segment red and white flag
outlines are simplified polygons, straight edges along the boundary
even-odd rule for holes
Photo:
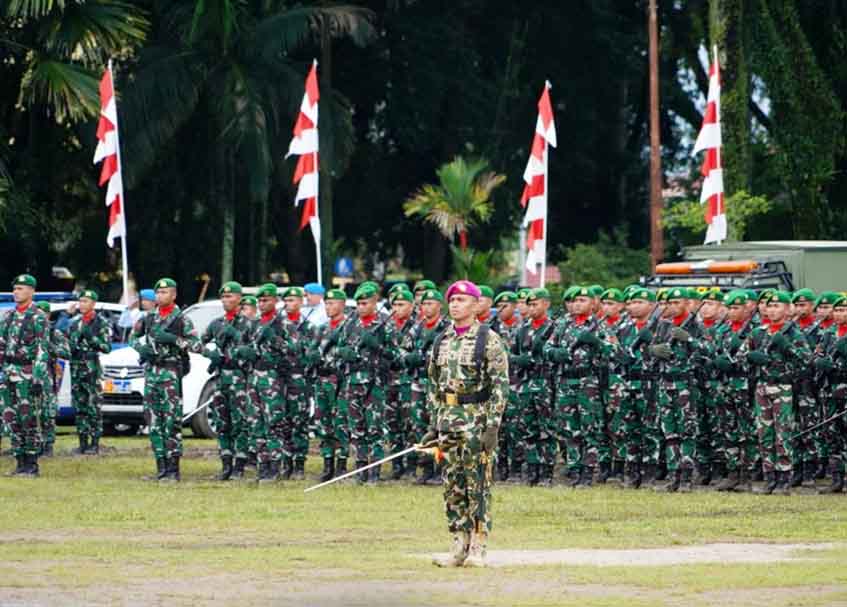
[[[526,244],[527,252],[525,267],[529,272],[536,273],[538,264],[542,264],[542,286],[544,281],[544,266],[546,266],[546,229],[548,200],[547,181],[549,161],[548,154],[549,146],[556,147],[557,143],[555,126],[549,92],[551,85],[547,80],[538,103],[538,117],[529,160],[524,173],[525,186],[520,203],[526,210],[524,224],[527,228]]]
[[[701,170],[703,181],[700,200],[705,206],[705,218],[707,225],[705,244],[714,242],[719,243],[727,238],[727,223],[725,209],[721,154],[722,139],[720,117],[720,86],[718,56],[715,49],[714,61],[709,70],[710,77],[706,110],[702,127],[695,144],[693,154],[706,150]]]
[[[107,183],[106,205],[109,211],[107,243],[109,247],[113,247],[115,238],[122,238],[125,244],[126,228],[124,206],[124,197],[122,181],[120,170],[118,124],[115,96],[111,68],[111,63],[103,75],[99,86],[101,109],[97,130],[97,136],[98,142],[93,160],[94,164],[103,161],[99,183],[100,187]]]
[[[318,214],[319,165],[318,160],[318,108],[319,92],[317,74],[317,62],[315,59],[305,82],[305,92],[298,117],[293,130],[293,136],[286,158],[293,155],[300,155],[292,181],[298,186],[295,202],[295,207],[304,200],[300,226],[301,231],[308,223],[311,228],[315,242],[319,250],[320,232],[320,222]]]

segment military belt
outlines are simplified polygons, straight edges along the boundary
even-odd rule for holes
[[[453,392],[444,392],[444,400],[446,404],[451,406],[462,405],[486,402],[490,399],[491,395],[489,388],[474,393],[460,394]]]

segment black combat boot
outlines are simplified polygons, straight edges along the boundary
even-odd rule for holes
[[[819,458],[816,463],[817,463],[817,467],[815,473],[815,480],[822,480],[826,478],[827,468],[827,460],[824,458]]]
[[[233,480],[240,480],[244,479],[245,468],[247,464],[247,458],[237,457],[236,456],[230,477]]]
[[[221,457],[222,468],[220,473],[216,476],[216,480],[225,481],[229,480],[232,475],[233,471],[233,457],[230,455],[225,455]]]
[[[513,460],[510,469],[508,478],[508,482],[514,483],[518,483],[522,482],[522,478],[523,466],[524,462],[520,460]]]
[[[759,459],[754,463],[752,471],[751,480],[754,482],[761,482],[765,480],[764,472],[761,459]]]
[[[641,477],[640,462],[627,462],[625,468],[625,472],[623,484],[621,486],[626,489],[638,489],[640,486],[642,481]]]
[[[842,472],[838,471],[833,471],[831,484],[818,490],[818,494],[828,494],[841,493],[844,488],[844,476]]]
[[[294,463],[294,471],[292,477],[293,480],[297,481],[305,479],[305,459],[297,458]]]
[[[605,484],[612,474],[611,466],[609,462],[600,463],[597,482],[601,484]]]
[[[359,484],[364,484],[368,482],[369,478],[369,470],[365,470],[358,473],[357,480]],[[356,461],[356,469],[362,468],[362,467],[366,466],[368,462],[364,461]]]
[[[347,473],[347,458],[338,458],[336,462],[334,474],[336,478],[337,477]]]
[[[803,478],[802,483],[802,487],[812,489],[816,487],[815,471],[817,466],[815,461],[803,462],[802,471]]]
[[[180,475],[180,456],[175,456],[169,459],[168,457],[165,476],[160,479],[160,482],[179,482],[181,478]]]
[[[693,484],[692,480],[693,470],[689,468],[681,470],[680,484],[678,489],[680,493],[691,493],[693,490]]]
[[[381,466],[375,466],[369,470],[369,478],[368,482],[372,484],[376,484],[380,482]]]
[[[660,462],[656,468],[656,473],[654,477],[654,481],[663,481],[667,479],[670,472],[667,468],[666,464]]]
[[[53,457],[54,451],[53,443],[44,443],[42,446],[41,457]]]
[[[798,464],[794,466],[790,476],[790,487],[795,488],[802,486],[803,476],[803,466],[802,462],[798,462]]]
[[[509,464],[508,459],[504,456],[498,457],[497,465],[498,481],[503,482],[507,481],[509,477]]]
[[[574,488],[581,489],[591,489],[593,482],[594,470],[594,466],[583,466],[578,484]]]
[[[720,482],[724,480],[727,476],[727,468],[725,462],[721,461],[712,465],[712,480]]]
[[[405,467],[403,462],[403,458],[398,458],[392,461],[392,474],[391,479],[396,481],[401,479],[405,473]]]
[[[279,480],[280,468],[280,460],[270,460],[266,462],[259,462],[259,475],[258,480],[260,484],[264,484],[273,483]]]
[[[729,471],[725,478],[716,486],[716,490],[720,492],[731,491],[735,490],[738,486],[740,482],[740,469],[734,469],[736,470]]]
[[[267,462],[259,460],[256,467],[256,481],[259,483],[266,482],[267,478],[270,467],[270,461]]]
[[[157,471],[155,477],[151,480],[161,480],[165,475],[167,471],[167,462],[166,458],[156,458]]]
[[[681,482],[681,470],[677,470],[672,472],[668,472],[667,482],[664,483],[655,487],[654,490],[658,492],[676,492],[679,490]]]
[[[36,455],[24,455],[23,470],[18,476],[30,478],[34,478],[39,476],[39,468]]]
[[[707,463],[697,463],[697,484],[700,486],[707,486],[711,483],[712,477],[712,469],[710,463],[706,462]]]
[[[92,455],[99,455],[99,436],[94,435],[91,439],[88,450],[85,454]]]
[[[553,486],[553,482],[554,466],[549,464],[544,464],[540,466],[541,470],[540,479],[538,485],[544,487],[548,487],[548,488]]]
[[[88,436],[83,435],[78,436],[79,443],[79,447],[75,450],[74,449],[74,454],[82,455],[86,454],[89,448]]]
[[[791,490],[793,479],[792,471],[787,471],[785,472],[777,472],[777,485],[773,493],[786,496],[791,494]]]
[[[12,476],[19,475],[23,473],[26,467],[25,456],[21,455],[16,456],[16,469],[8,475]]]
[[[541,474],[540,464],[527,464],[527,474],[526,483],[530,486],[535,486],[539,483]]]
[[[567,486],[574,488],[579,485],[581,475],[579,469],[575,468],[569,468],[567,475]]]
[[[292,458],[287,456],[283,456],[282,468],[281,477],[282,480],[290,480],[294,471],[294,467]]]
[[[641,485],[643,486],[651,484],[656,480],[657,468],[656,464],[652,463],[644,464],[644,469],[641,478]]]
[[[249,451],[248,456],[246,462],[246,467],[250,467],[255,468],[257,467],[257,454],[253,451]]]
[[[764,486],[754,489],[754,493],[758,494],[769,495],[773,493],[776,488],[778,483],[777,478],[776,472],[772,471],[763,474],[765,483]]]
[[[607,480],[618,482],[624,482],[626,466],[624,461],[620,460],[614,460],[612,468],[612,476]]]
[[[335,459],[333,456],[323,457],[323,470],[321,475],[319,479],[321,483],[333,479],[335,475]]]
[[[421,464],[422,474],[418,478],[416,482],[420,485],[424,485],[430,482],[434,478],[435,474],[434,460],[428,459]]]
[[[750,477],[751,477],[749,470],[745,467],[741,467],[739,472],[740,476],[738,485],[734,489],[735,492],[752,492],[752,485]]]

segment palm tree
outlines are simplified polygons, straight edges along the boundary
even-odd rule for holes
[[[125,170],[130,187],[137,186],[169,143],[173,142],[189,123],[206,125],[202,138],[207,144],[196,161],[205,164],[209,181],[207,198],[221,210],[223,228],[221,259],[221,280],[228,280],[232,277],[235,234],[235,198],[244,190],[247,203],[259,206],[258,258],[264,259],[267,242],[267,204],[275,173],[291,171],[281,160],[302,98],[307,62],[291,59],[294,52],[319,43],[322,37],[345,37],[362,46],[375,36],[370,10],[346,6],[286,9],[282,1],[246,2],[242,0],[162,0],[153,44],[143,50],[133,78],[125,89],[126,154],[135,160]],[[351,148],[352,124],[343,119],[347,106],[343,97],[331,90],[321,90],[321,164],[325,174],[342,161]],[[265,273],[260,261],[258,274]]]
[[[490,200],[492,192],[505,181],[506,177],[492,171],[484,172],[488,167],[487,161],[480,159],[466,160],[458,155],[454,160],[441,166],[436,172],[439,180],[438,185],[426,184],[403,204],[406,217],[418,216],[435,225],[444,237],[451,243],[458,234],[461,250],[466,250],[468,246],[467,232],[471,226],[489,221],[494,207]]]

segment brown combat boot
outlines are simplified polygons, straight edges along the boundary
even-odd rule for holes
[[[468,555],[470,540],[470,534],[466,532],[454,534],[451,550],[447,557],[435,557],[432,562],[439,567],[462,567]]]
[[[471,533],[469,549],[463,564],[464,567],[481,568],[486,567],[486,558],[487,552],[486,548],[487,540],[487,531],[480,531]]]

